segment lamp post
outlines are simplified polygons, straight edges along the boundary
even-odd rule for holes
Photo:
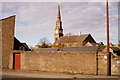
[[[108,0],[106,0],[106,28],[107,40],[107,47],[106,45],[107,51],[107,76],[111,76],[111,53],[109,51],[109,11],[108,4]]]

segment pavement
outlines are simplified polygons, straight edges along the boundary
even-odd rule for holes
[[[55,79],[59,80],[57,79],[62,80],[120,80],[120,76],[111,76],[97,75],[88,75],[74,74],[60,73],[51,72],[47,72],[33,71],[25,71],[19,70],[21,71],[17,70],[9,70],[3,69],[2,72],[2,74],[1,74],[3,79],[1,80],[7,80],[9,78],[9,80],[11,79],[12,80],[14,79],[12,78],[16,78],[16,80],[20,80],[18,79],[22,80],[22,79],[26,80],[30,79],[35,80],[33,79],[37,80],[37,79],[41,80],[45,79],[43,80],[49,80],[47,79],[52,80],[57,80]]]

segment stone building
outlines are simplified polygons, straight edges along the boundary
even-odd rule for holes
[[[87,46],[97,46],[98,45],[91,35],[89,34],[83,34],[85,35],[80,35],[66,36],[60,37],[57,41],[56,40],[54,44],[56,45],[56,46],[60,44],[64,45],[64,47],[74,47]]]
[[[27,47],[26,43],[22,43],[16,38],[14,36],[15,20],[15,15],[13,16],[11,16],[7,18],[0,20],[0,34],[2,35],[0,40],[1,44],[0,42],[1,50],[2,50],[0,54],[2,54],[2,68],[6,68],[4,69],[8,68],[9,62],[9,58],[11,53],[13,53],[13,50],[30,50],[28,46]]]
[[[2,41],[1,40],[2,44],[1,42],[2,49],[2,53],[1,52],[0,54],[2,54],[2,64],[2,68],[8,68],[9,61],[8,63],[9,59],[9,57],[12,52],[14,43],[14,34],[15,20],[15,16],[10,16],[10,17],[0,20],[0,24],[3,24],[1,25],[0,26],[1,26],[0,29],[1,27]]]

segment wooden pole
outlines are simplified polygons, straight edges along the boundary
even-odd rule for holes
[[[107,76],[111,76],[111,55],[109,51],[109,11],[108,4],[108,0],[106,0],[106,30],[107,34],[106,32],[107,36]]]

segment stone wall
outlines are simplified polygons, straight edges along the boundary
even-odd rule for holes
[[[2,47],[2,54],[1,52],[2,56],[2,68],[6,68],[4,69],[8,68],[9,61],[9,57],[13,50],[14,38],[14,32],[15,20],[15,16],[11,16],[11,17],[4,19],[0,20],[0,24],[2,24],[1,28],[2,27],[1,31],[2,33],[2,45],[1,43]]]
[[[118,61],[118,57],[111,57],[112,58],[111,61],[112,66],[111,64],[111,70],[112,74],[120,73],[118,72],[119,70],[119,66]]]
[[[100,53],[94,52],[79,52],[75,51],[77,52],[72,51],[74,52],[64,51],[16,51],[13,53],[21,53],[21,70],[29,70],[40,71],[57,72],[71,73],[73,74],[77,73],[82,74],[99,74],[106,75],[107,71],[107,63],[106,65],[107,61],[106,54],[104,53],[98,52]],[[118,74],[118,68],[119,68],[117,63],[118,59],[119,58],[116,58],[112,57],[112,65],[111,70],[112,68],[112,74]],[[13,69],[13,54],[11,54],[11,58],[9,68],[12,69]]]
[[[99,52],[98,55],[98,74],[107,74],[107,55],[105,53]],[[118,71],[120,67],[118,63],[119,60],[119,56],[113,56],[111,53],[111,71],[112,75],[118,75],[120,73]]]
[[[119,55],[117,63],[118,65],[118,74],[120,74],[120,57]]]
[[[104,54],[98,53],[98,74],[107,74],[107,59],[106,54]]]
[[[26,51],[28,52],[23,52],[21,55],[21,69],[24,70],[31,70],[42,71],[57,72],[75,73],[88,74],[96,74],[96,53],[94,52],[70,52],[56,51],[52,52],[54,51],[38,51],[40,52],[34,51]]]

